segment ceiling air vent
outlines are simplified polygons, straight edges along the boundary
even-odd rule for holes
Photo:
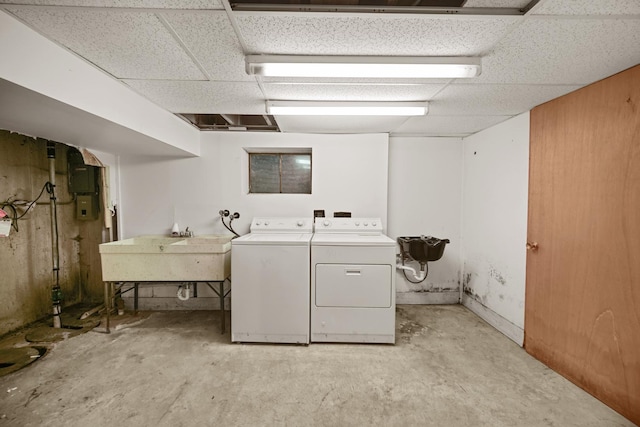
[[[201,130],[214,131],[269,131],[278,132],[279,129],[273,116],[267,115],[248,115],[226,114],[196,114],[182,113],[177,115],[187,121]]]

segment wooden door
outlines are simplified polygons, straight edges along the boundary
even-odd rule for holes
[[[528,251],[525,310],[525,349],[535,357],[636,423],[640,425],[640,65],[535,108],[531,113],[529,213],[528,239],[539,246]]]

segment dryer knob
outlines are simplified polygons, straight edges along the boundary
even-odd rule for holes
[[[358,226],[361,224],[359,222],[355,222],[355,225]]]
[[[378,225],[377,224],[376,222],[372,222],[372,226],[374,227]]]
[[[325,221],[324,219],[323,224],[325,227],[330,225],[330,221],[326,220]]]
[[[304,224],[304,222],[300,220],[300,221],[297,222],[297,226],[302,227]]]
[[[368,222],[364,222],[364,224],[363,222],[364,226],[368,226]]]
[[[260,221],[256,221],[255,225],[256,223],[256,227],[257,226],[261,225],[261,222]]]
[[[265,226],[268,226],[269,224],[268,220],[267,222],[266,220],[264,223]]]

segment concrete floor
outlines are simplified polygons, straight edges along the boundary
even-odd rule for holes
[[[229,332],[222,336],[218,330],[219,311],[157,312],[141,322],[107,335],[92,331],[58,343],[43,359],[19,371],[0,378],[0,426],[107,426],[214,426],[310,425],[345,426],[354,425],[489,426],[633,426],[629,421],[529,356],[526,352],[462,306],[398,306],[396,345],[313,344],[309,346],[230,344]]]

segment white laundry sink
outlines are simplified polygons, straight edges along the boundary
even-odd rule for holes
[[[204,235],[190,238],[177,238],[162,236],[141,236],[114,242],[99,245],[99,251],[101,256],[103,281],[177,281],[181,282],[194,281],[221,281],[229,277],[231,264],[231,235]]]

